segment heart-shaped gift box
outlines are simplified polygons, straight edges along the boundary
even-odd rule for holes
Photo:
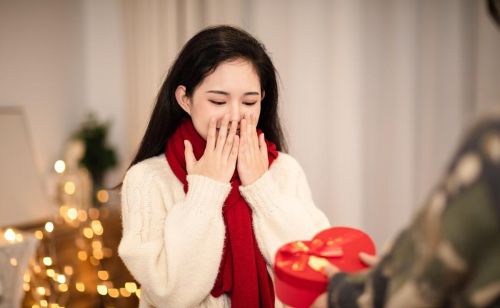
[[[363,252],[373,255],[375,254],[375,246],[371,238],[365,233],[357,229],[346,227],[334,227],[322,231],[316,235],[309,241],[296,241],[283,245],[276,254],[274,268],[276,295],[284,304],[297,308],[309,307],[318,296],[326,291],[328,281],[326,276],[321,269],[329,262],[344,272],[356,272],[368,268],[359,258],[359,253]]]

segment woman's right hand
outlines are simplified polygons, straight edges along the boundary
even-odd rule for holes
[[[221,182],[229,182],[235,172],[238,150],[239,138],[236,134],[238,123],[235,121],[231,122],[228,134],[229,118],[227,114],[222,119],[218,135],[216,132],[216,126],[217,122],[215,118],[211,118],[208,130],[206,147],[203,156],[197,161],[194,155],[192,145],[188,140],[184,140],[185,150],[185,154],[187,173],[195,175],[202,175]]]

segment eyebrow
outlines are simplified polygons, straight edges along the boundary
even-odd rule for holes
[[[208,93],[219,94],[228,96],[231,95],[227,92],[218,90],[210,90],[205,93]],[[246,92],[245,91],[244,96],[251,95],[260,95],[260,93],[258,92]]]

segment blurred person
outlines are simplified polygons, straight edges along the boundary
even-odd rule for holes
[[[391,247],[381,257],[379,262],[373,256],[361,255],[362,260],[374,266],[370,269],[356,274],[341,273],[334,267],[324,269],[330,278],[327,292],[318,297],[312,307],[500,307],[500,114],[479,122],[468,134],[453,159],[447,173],[439,183],[410,225],[399,234]],[[500,28],[500,0],[490,0],[487,4],[491,16]]]
[[[330,225],[326,216],[314,205],[304,172],[296,160],[287,154],[278,114],[278,91],[275,68],[262,44],[243,30],[228,26],[217,26],[202,30],[187,42],[170,69],[158,95],[157,101],[139,149],[126,174],[122,186],[123,237],[119,247],[119,254],[130,271],[141,285],[141,307],[271,307],[282,305],[275,298],[272,278],[272,265],[274,254],[280,246],[298,238],[308,238]]]

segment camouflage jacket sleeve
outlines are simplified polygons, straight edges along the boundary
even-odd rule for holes
[[[328,307],[482,307],[500,305],[500,119],[481,122],[473,129],[460,148],[446,175],[432,193],[409,227],[399,234],[388,252],[382,256],[378,264],[369,270],[361,273],[351,274],[340,273],[333,276],[328,287]]]

